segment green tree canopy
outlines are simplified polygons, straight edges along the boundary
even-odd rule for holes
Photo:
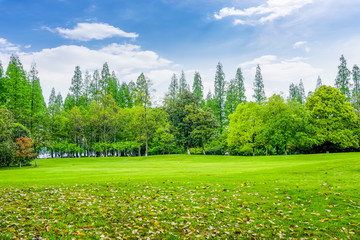
[[[354,108],[349,103],[345,102],[345,96],[338,89],[328,86],[323,85],[314,93],[308,97],[306,104],[306,108],[312,118],[312,122],[316,129],[316,137],[319,145],[322,145],[327,152],[332,148],[338,146],[344,149],[353,147],[355,148],[359,146],[359,141],[358,137],[355,133],[355,127],[358,127],[358,118],[354,112]]]

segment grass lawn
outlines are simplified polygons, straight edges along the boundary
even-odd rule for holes
[[[112,238],[129,239],[148,238],[152,239],[205,238],[221,238],[228,239],[253,238],[338,239],[360,239],[360,153],[331,154],[255,157],[170,155],[136,158],[114,158],[46,159],[38,160],[39,167],[9,168],[0,169],[0,239],[26,238],[69,239],[102,239]]]

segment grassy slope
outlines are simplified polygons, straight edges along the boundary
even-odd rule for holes
[[[87,158],[55,159],[38,160],[39,168],[32,167],[0,169],[0,186],[58,185],[62,184],[71,185],[85,183],[101,183],[112,182],[137,181],[141,182],[145,181],[158,182],[165,180],[180,181],[190,181],[196,183],[231,183],[251,181],[281,180],[288,181],[315,181],[320,182],[326,179],[338,180],[350,187],[358,187],[357,183],[360,171],[359,167],[360,159],[360,153],[346,153],[342,154],[329,154],[307,155],[247,157],[203,156],[171,155],[128,158]]]
[[[146,237],[155,238],[195,238],[195,236],[214,238],[290,238],[358,238],[360,234],[360,163],[360,153],[343,153],[337,154],[255,157],[199,156],[176,155],[156,156],[137,158],[92,158],[70,159],[49,159],[39,160],[39,167],[0,169],[0,238],[27,237],[39,236],[54,239],[77,237],[95,238],[106,237],[117,237],[134,239]]]

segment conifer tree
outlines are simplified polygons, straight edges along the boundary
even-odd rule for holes
[[[196,71],[194,76],[194,80],[192,88],[194,94],[196,95],[198,103],[201,109],[202,107],[203,109],[205,102],[204,104],[203,93],[203,88],[202,81],[200,73]]]
[[[128,87],[126,83],[124,81],[123,84],[122,82],[118,91],[116,101],[121,108],[125,108],[127,107],[127,103],[126,92],[128,91]]]
[[[232,79],[228,85],[227,87],[226,94],[225,110],[226,118],[228,121],[228,116],[234,112],[235,111],[238,104],[237,103],[237,91],[236,80],[234,79]]]
[[[92,83],[91,74],[87,71],[86,71],[84,76],[83,89],[83,94],[82,96],[85,106],[88,106],[90,104],[91,100],[91,81]]]
[[[242,73],[241,68],[238,68],[236,73],[235,80],[235,90],[236,88],[235,95],[235,104],[236,106],[240,104],[241,103],[246,103],[245,89],[244,82],[244,78]]]
[[[143,125],[145,129],[145,148],[145,156],[149,155],[148,154],[149,129],[148,128],[148,114],[149,108],[151,105],[151,88],[152,84],[150,80],[146,78],[144,74],[142,73],[141,73],[136,82],[136,88],[135,92],[136,96],[135,101],[136,105],[141,106],[144,108],[144,115],[143,120],[144,118],[144,123]],[[140,154],[140,150],[139,148],[139,152]]]
[[[35,63],[33,63],[30,70],[29,74],[29,78],[31,85],[31,94],[30,101],[31,107],[30,120],[29,129],[32,134],[33,139],[35,144],[34,146],[36,150],[40,143],[40,139],[42,138],[43,132],[45,130],[46,120],[46,106],[42,92],[39,79],[38,74]]]
[[[168,107],[174,104],[179,94],[179,83],[176,74],[173,74],[171,78],[170,84],[168,88],[168,91],[165,96],[164,102],[167,107]]]
[[[6,72],[6,76],[3,80],[3,99],[6,101],[5,104],[12,113],[14,118],[18,123],[22,124],[28,128],[30,122],[31,104],[30,98],[31,94],[31,86],[28,80],[22,64],[19,59],[17,55],[12,55]]]
[[[127,106],[128,108],[132,108],[135,104],[135,100],[136,84],[132,81],[131,80],[128,84],[128,88],[126,92],[125,96],[127,100]]]
[[[0,62],[0,105],[5,104],[5,102],[6,102],[4,97],[6,96],[2,96],[5,94],[4,81],[4,72],[3,67],[1,61]]]
[[[59,91],[56,97],[55,102],[55,104],[59,107],[60,111],[63,107],[63,103],[64,105],[62,96],[60,92]]]
[[[347,65],[346,61],[343,55],[341,55],[340,60],[340,64],[338,67],[338,72],[337,76],[335,80],[335,85],[339,90],[340,88],[341,93],[345,95],[347,101],[350,100],[350,77],[351,73],[349,69],[348,69],[346,65]]]
[[[299,88],[298,86],[299,90],[299,93],[301,101],[301,104],[304,104],[306,99],[304,86],[302,80],[303,79],[300,79]]]
[[[182,95],[185,90],[190,91],[189,85],[188,85],[186,80],[184,71],[182,71],[181,74],[179,81],[179,95]]]
[[[93,77],[90,86],[90,91],[91,99],[97,102],[101,101],[100,100],[100,75],[98,70],[95,70],[93,74]]]
[[[360,116],[360,70],[358,66],[356,65],[353,66],[352,75],[353,82],[352,97],[352,105],[353,105],[358,116]]]
[[[225,97],[226,93],[225,88],[226,84],[225,79],[225,75],[223,71],[223,67],[220,61],[217,65],[215,77],[214,90],[215,88],[214,97],[214,115],[215,115],[220,126],[220,132],[222,132],[224,126],[225,118]]]
[[[82,74],[79,66],[76,66],[74,72],[74,76],[73,76],[71,84],[70,89],[69,89],[72,96],[73,97],[75,106],[79,106],[80,104],[80,98],[82,95],[83,89],[83,85]]]
[[[109,82],[107,94],[111,94],[114,98],[116,98],[119,86],[118,85],[118,80],[114,71],[112,71],[112,73],[110,77]]]
[[[259,65],[257,65],[255,77],[254,85],[253,91],[254,89],[254,94],[253,96],[255,100],[256,103],[263,104],[266,100],[266,98],[264,88],[263,77],[262,79],[261,69]]]
[[[316,89],[314,90],[316,90],[322,86],[322,81],[320,77],[321,76],[318,76],[316,85]]]
[[[99,83],[99,87],[101,94],[101,96],[102,98],[109,93],[109,85],[110,79],[111,77],[109,68],[107,63],[106,61],[103,65],[103,67],[101,73],[101,77]]]

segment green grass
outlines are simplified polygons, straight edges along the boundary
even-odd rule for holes
[[[317,238],[328,239],[351,238],[356,239],[360,237],[360,153],[342,153],[336,154],[254,157],[204,156],[170,155],[135,158],[100,158],[46,159],[38,161],[39,167],[12,168],[0,169],[0,239],[25,238],[46,238],[50,239],[113,238],[134,239],[150,237],[151,239],[210,238],[236,239],[243,238],[296,238]]]

